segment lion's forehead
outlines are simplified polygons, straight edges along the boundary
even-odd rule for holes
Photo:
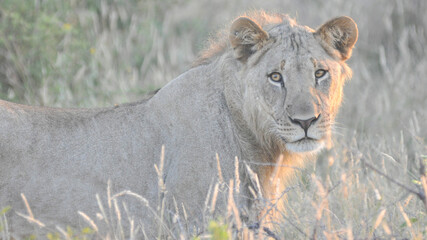
[[[293,67],[304,68],[310,68],[310,69],[319,67],[322,68],[334,68],[337,64],[327,53],[322,47],[313,35],[313,31],[307,27],[297,26],[291,26],[287,24],[280,24],[268,30],[270,37],[275,40],[265,56],[269,62],[270,68],[272,63],[274,63],[274,68],[280,71],[281,66],[286,66],[288,69]]]
[[[268,30],[269,36],[282,43],[286,45],[290,48],[295,47],[295,50],[297,50],[297,47],[303,47],[307,48],[309,46],[313,44],[314,39],[313,30],[307,27],[303,26],[293,26],[285,24],[280,24]]]
[[[331,70],[339,65],[327,55],[323,54],[320,50],[311,50],[313,51],[306,50],[302,50],[298,51],[286,49],[277,45],[276,47],[269,50],[268,53],[263,56],[264,59],[262,61],[265,65],[267,71],[283,71],[287,72],[292,69],[297,70],[300,72],[306,69],[311,71],[318,68]]]
[[[320,44],[316,39],[313,34],[313,30],[305,26],[294,25],[284,24],[279,24],[268,30],[270,38],[274,39],[274,44],[271,45],[272,52],[279,57],[286,58],[294,58],[301,61],[306,61],[312,58],[317,60],[326,59],[330,59],[329,55],[326,53]]]

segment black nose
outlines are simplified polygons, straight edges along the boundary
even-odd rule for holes
[[[304,129],[305,133],[306,137],[307,136],[307,132],[310,126],[318,120],[320,116],[320,113],[317,117],[313,117],[308,119],[303,120],[301,119],[293,119],[290,117],[289,117],[292,123],[299,125]]]

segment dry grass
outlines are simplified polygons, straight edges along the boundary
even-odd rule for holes
[[[272,1],[174,1],[83,1],[34,1],[36,11],[24,17],[26,1],[3,1],[0,5],[0,95],[2,99],[29,104],[56,106],[102,106],[136,100],[144,93],[163,85],[190,67],[208,34],[244,11],[261,8],[290,14],[302,24],[316,27],[333,16],[349,15],[358,23],[360,35],[352,58],[348,61],[354,72],[353,80],[346,85],[344,103],[335,128],[335,146],[321,154],[316,164],[303,171],[295,182],[285,193],[288,199],[287,212],[278,230],[270,231],[270,237],[293,239],[404,239],[427,239],[427,209],[421,198],[426,185],[425,170],[421,166],[427,163],[427,51],[427,2],[423,0],[299,1],[284,0]],[[262,230],[263,222],[256,226],[245,226],[241,221],[232,197],[238,197],[237,177],[235,183],[213,182],[206,204],[205,228],[196,230],[188,226],[185,208],[175,203],[174,216],[168,223],[164,217],[165,208],[153,209],[160,222],[180,227],[170,228],[159,225],[159,236],[184,240],[196,236],[201,239],[212,237],[256,239],[269,233]],[[119,196],[130,195],[148,205],[141,196],[129,191],[109,195],[107,208],[99,201],[100,215],[96,221],[86,216],[90,226],[101,220],[112,226],[107,233],[96,233],[89,236],[111,239],[123,239],[143,232],[138,220],[120,212],[118,205],[123,206]],[[213,213],[217,197],[229,198],[228,215],[219,219]],[[0,238],[9,239],[6,213],[0,215]],[[67,239],[66,231],[57,228],[58,236]],[[50,31],[55,27],[59,29],[57,33]],[[254,188],[254,197],[260,198]],[[35,32],[44,38],[34,37]],[[122,227],[123,221],[130,228]]]

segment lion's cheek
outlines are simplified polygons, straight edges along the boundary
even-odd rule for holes
[[[343,90],[342,86],[338,86],[337,84],[333,84],[330,89],[329,96],[329,108],[331,117],[335,117],[341,105],[342,99],[342,94]]]

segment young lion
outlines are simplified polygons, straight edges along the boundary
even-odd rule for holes
[[[37,219],[49,226],[80,226],[78,211],[83,211],[94,220],[98,209],[95,195],[105,196],[107,181],[111,181],[115,191],[128,189],[146,198],[149,203],[144,207],[132,197],[121,196],[128,204],[129,212],[143,221],[148,238],[154,237],[158,227],[154,227],[158,219],[151,214],[161,198],[165,197],[167,207],[173,200],[180,206],[185,205],[188,216],[196,222],[203,214],[203,207],[209,187],[217,176],[216,154],[218,152],[223,179],[227,183],[234,178],[234,158],[239,158],[240,192],[242,198],[236,203],[240,209],[251,211],[256,201],[248,188],[259,190],[261,196],[279,206],[277,211],[260,210],[258,217],[266,215],[271,222],[279,219],[274,214],[283,208],[283,202],[276,199],[286,187],[295,167],[301,167],[330,141],[331,127],[341,102],[344,82],[351,76],[351,71],[345,62],[350,56],[358,36],[357,24],[349,17],[335,18],[322,25],[315,31],[305,26],[301,26],[285,15],[269,15],[263,12],[258,12],[250,16],[237,18],[232,24],[227,37],[220,37],[204,52],[195,66],[172,81],[149,98],[139,102],[105,109],[65,109],[33,107],[0,101],[0,206],[11,205],[14,212],[25,212],[26,207],[21,199],[21,193],[25,194]],[[10,216],[11,231],[18,235],[31,233],[28,222],[13,212]],[[159,193],[158,176],[153,166],[158,163],[162,144],[166,147],[161,178],[168,192]],[[244,162],[258,175],[260,188],[252,181]],[[218,205],[224,206],[225,202],[218,199]],[[172,211],[165,211],[166,218]]]

